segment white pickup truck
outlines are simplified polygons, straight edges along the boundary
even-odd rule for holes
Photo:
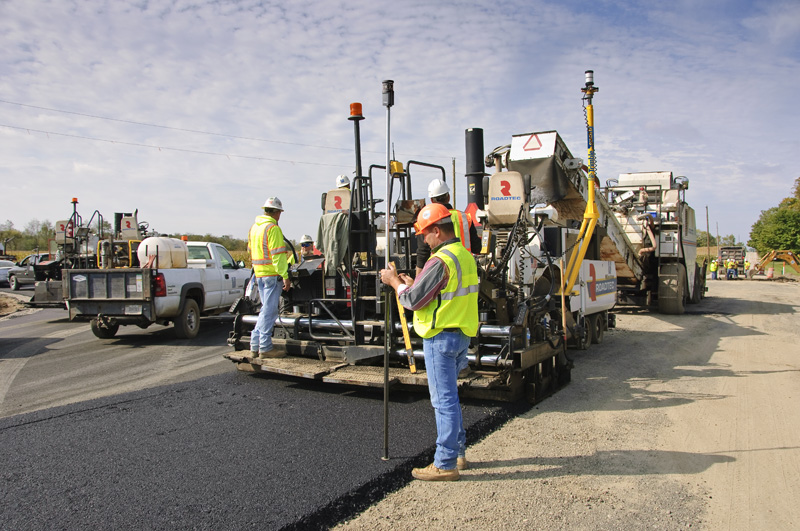
[[[201,316],[213,315],[225,312],[243,293],[251,272],[240,262],[235,262],[228,251],[220,244],[205,242],[186,242],[188,257],[185,267],[167,268],[72,269],[63,271],[64,298],[71,321],[90,321],[92,331],[97,337],[105,339],[114,337],[121,325],[136,325],[144,329],[154,323],[165,325],[173,323],[178,338],[193,338],[198,334]]]

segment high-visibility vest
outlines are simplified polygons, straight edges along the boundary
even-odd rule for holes
[[[287,250],[284,243],[283,234],[275,219],[266,215],[259,215],[255,220],[248,237],[248,245],[250,250],[252,263],[256,277],[277,276],[288,278],[288,271]]]
[[[442,247],[428,259],[440,258],[448,270],[448,282],[435,299],[421,309],[414,312],[414,331],[423,338],[433,337],[444,329],[460,329],[467,336],[474,337],[477,333],[479,325],[478,310],[478,301],[479,281],[475,259],[462,244],[455,242]]]
[[[466,249],[471,250],[470,233],[469,229],[470,227],[470,220],[466,214],[456,209],[450,209],[451,217],[456,237],[460,239],[462,244]]]
[[[718,266],[717,262],[712,260],[709,267],[711,272],[715,272],[718,270]]]

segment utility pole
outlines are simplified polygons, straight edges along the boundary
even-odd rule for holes
[[[707,236],[707,260],[709,261],[711,260],[710,253],[710,237],[709,220],[709,216],[708,207],[706,204],[706,208]]]

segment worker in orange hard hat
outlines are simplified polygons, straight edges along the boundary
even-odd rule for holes
[[[473,220],[466,214],[452,207],[450,201],[450,188],[443,180],[435,179],[428,185],[428,194],[431,204],[440,204],[445,206],[449,210],[454,227],[455,233],[465,247],[474,254],[480,253],[481,242]],[[420,273],[425,263],[430,255],[430,247],[426,244],[422,238],[418,236],[417,247],[417,256],[416,273]]]
[[[475,259],[456,236],[450,210],[442,204],[434,203],[421,208],[414,226],[416,231],[432,249],[432,254],[415,280],[404,274],[399,275],[392,264],[381,271],[381,281],[395,289],[402,307],[414,310],[413,328],[423,339],[423,349],[431,402],[435,412],[437,431],[436,449],[433,462],[428,467],[412,469],[412,475],[417,479],[431,481],[452,481],[460,479],[459,471],[468,467],[465,455],[466,440],[458,394],[458,373],[468,371],[467,351],[471,338],[476,335],[479,327],[478,310],[479,281]]]

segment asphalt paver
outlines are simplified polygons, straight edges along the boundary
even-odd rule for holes
[[[384,460],[383,390],[364,390],[275,376],[263,377],[231,370],[231,373],[0,419],[0,528],[5,529],[322,529],[354,515],[411,480],[410,468],[428,464],[432,459],[435,437],[434,414],[426,394],[392,393],[389,418],[389,460]],[[462,407],[470,445],[521,411],[520,405],[466,401]]]

